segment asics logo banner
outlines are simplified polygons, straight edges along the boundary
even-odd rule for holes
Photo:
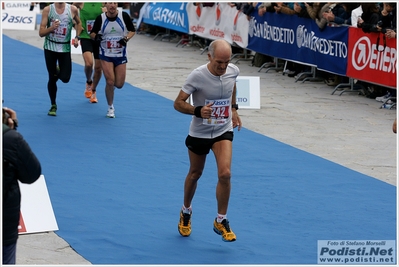
[[[2,29],[23,30],[35,30],[37,14],[36,13],[32,11],[6,10],[2,10]]]
[[[33,21],[33,16],[15,16],[11,15],[8,13],[7,12],[3,12],[2,17],[2,22],[14,23],[31,24]]]

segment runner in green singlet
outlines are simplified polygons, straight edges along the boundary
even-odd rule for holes
[[[85,97],[89,98],[91,103],[97,103],[98,101],[96,95],[96,88],[101,78],[102,74],[101,63],[99,57],[99,45],[90,38],[90,32],[97,16],[107,10],[102,3],[96,2],[79,2],[72,4],[79,8],[79,14],[82,24],[82,31],[79,37],[80,42],[84,61],[84,71],[86,78],[86,85],[84,93]]]

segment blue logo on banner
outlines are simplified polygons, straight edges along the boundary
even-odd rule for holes
[[[189,25],[187,13],[186,8],[187,3],[174,3],[170,2],[166,3],[159,2],[161,3],[149,3],[145,8],[142,20],[145,23],[158,26],[169,29],[184,33],[189,33]]]

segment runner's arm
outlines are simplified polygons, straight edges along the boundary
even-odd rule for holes
[[[232,118],[233,128],[236,128],[238,125],[238,130],[241,130],[242,124],[241,120],[236,109],[234,108],[232,108]],[[232,104],[236,104],[236,82],[234,85],[232,96]]]
[[[71,8],[73,16],[73,18],[76,24],[75,25],[76,35],[77,37],[80,36],[81,33],[83,28],[82,27],[78,9],[76,6],[72,5]]]
[[[180,91],[177,97],[174,102],[174,109],[178,111],[185,114],[194,115],[194,113],[195,107],[188,103],[187,100],[190,96],[190,95],[181,90]]]
[[[51,6],[47,6],[43,9],[42,13],[42,17],[39,30],[39,36],[41,37],[45,37],[56,29],[55,24],[55,23],[53,24],[49,27],[47,27],[48,22],[48,18],[50,7]]]
[[[134,36],[136,31],[133,23],[131,18],[129,14],[125,12],[122,13],[122,14],[124,22],[128,31],[127,35],[125,36],[127,40],[125,41],[128,41]]]
[[[174,104],[174,108],[178,111],[184,114],[195,115],[196,117],[205,118],[207,119],[211,116],[212,110],[211,106],[213,105],[213,101],[205,106],[199,106],[195,107],[189,103],[187,101],[190,95],[181,90],[175,100]],[[198,112],[196,115],[196,109],[198,108],[197,112]]]
[[[71,4],[75,6],[80,10],[82,10],[84,6],[84,2],[74,2]]]
[[[90,33],[90,38],[94,40],[96,35],[99,33],[101,27],[102,21],[101,15],[102,14],[98,15],[93,25],[93,27]]]

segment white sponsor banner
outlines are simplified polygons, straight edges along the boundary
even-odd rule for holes
[[[240,109],[260,109],[260,80],[259,76],[238,76],[236,82],[237,91],[236,94],[236,102]]]
[[[192,3],[188,3],[186,8],[189,21],[189,34],[194,34],[201,37],[213,40],[218,39],[224,39],[231,44],[234,43],[241,47],[247,47],[248,43],[248,38],[249,22],[246,15],[234,7],[229,6],[227,3],[216,3],[211,7],[203,7],[201,4],[196,6]]]
[[[32,184],[27,184],[19,183],[21,192],[21,212],[19,230],[19,234],[35,233],[40,232],[54,231],[58,230],[58,227],[53,210],[48,192],[44,176],[42,174],[39,179]]]
[[[37,14],[33,11],[23,11],[14,9],[10,10],[4,9],[6,10],[2,10],[2,29],[21,30],[35,30],[36,22],[36,18]]]
[[[140,28],[140,25],[143,19],[143,16],[145,12],[146,9],[147,11],[147,7],[149,4],[149,2],[146,2],[142,7],[140,10],[139,17],[136,23],[136,30],[137,32]]]
[[[3,6],[5,10],[9,11],[13,10],[20,11],[30,11],[32,2],[20,2],[14,1],[16,2],[3,2]],[[33,11],[36,13],[40,13],[40,5],[37,3],[35,3],[34,6]]]
[[[29,11],[31,6],[31,2],[23,2],[16,1],[12,2],[4,2],[4,9],[8,11],[14,10],[15,11]]]

